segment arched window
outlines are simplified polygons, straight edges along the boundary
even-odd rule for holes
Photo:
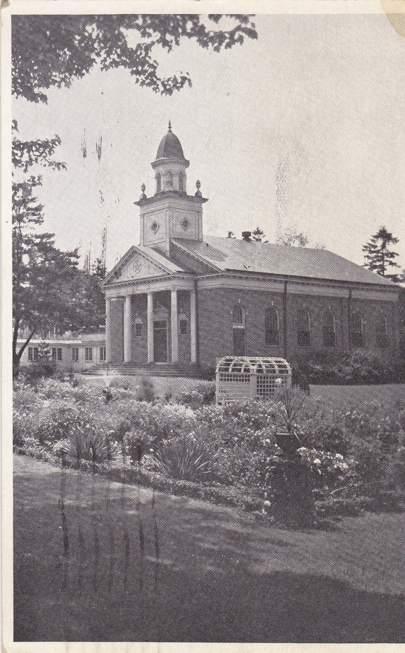
[[[351,315],[351,323],[350,327],[351,337],[351,343],[353,347],[364,347],[365,343],[364,322],[362,315],[359,311],[354,311]]]
[[[179,191],[181,192],[185,192],[185,175],[182,173],[180,173],[179,176]]]
[[[323,345],[326,347],[336,347],[336,326],[334,314],[331,310],[327,310],[324,314],[323,319],[322,331],[323,339]]]
[[[161,179],[161,175],[162,174],[158,173],[156,175],[156,193],[160,193],[162,189]]]
[[[297,341],[298,345],[303,346],[309,346],[311,343],[311,335],[310,331],[311,327],[310,322],[310,315],[308,309],[300,309],[297,313]]]
[[[388,325],[386,316],[383,313],[379,313],[377,317],[375,325],[376,331],[376,343],[378,347],[383,348],[387,348],[389,344],[388,329]]]
[[[265,310],[265,344],[270,345],[279,345],[279,317],[277,309],[273,307],[271,307]]]
[[[245,323],[245,312],[243,308],[240,304],[236,304],[233,308],[232,314],[233,348],[233,354],[237,356],[244,356],[246,353]]]
[[[245,323],[244,316],[244,310],[240,304],[236,304],[233,308],[232,316],[233,326],[238,328],[242,327],[243,329]]]

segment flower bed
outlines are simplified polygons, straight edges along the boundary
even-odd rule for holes
[[[379,402],[373,401],[361,406],[334,409],[297,391],[283,390],[275,401],[239,403],[220,407],[208,403],[209,393],[201,399],[185,397],[164,402],[140,400],[138,389],[114,387],[107,401],[100,387],[57,381],[47,379],[33,387],[21,384],[15,386],[13,438],[16,450],[74,467],[107,473],[118,480],[139,483],[176,494],[183,494],[261,511],[274,519],[294,522],[302,518],[309,525],[325,514],[356,511],[364,507],[397,507],[405,489],[405,412],[398,406],[387,411]]]

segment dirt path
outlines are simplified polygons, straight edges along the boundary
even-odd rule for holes
[[[19,641],[130,641],[272,642],[396,642],[405,640],[404,515],[372,515],[342,521],[334,531],[294,532],[259,525],[250,516],[202,502],[157,493],[70,471],[62,473],[59,468],[19,455],[15,459],[15,639]]]

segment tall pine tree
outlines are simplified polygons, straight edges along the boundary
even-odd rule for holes
[[[370,239],[362,248],[365,260],[364,267],[392,281],[399,282],[399,275],[393,271],[393,268],[398,268],[399,266],[395,259],[399,256],[391,247],[399,242],[399,239],[395,237],[383,225]]]

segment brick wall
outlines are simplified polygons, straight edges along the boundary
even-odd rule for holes
[[[245,310],[246,334],[246,355],[284,356],[283,294],[273,292],[215,288],[217,289],[199,289],[198,294],[198,314],[199,354],[200,364],[204,367],[214,367],[216,357],[232,354],[233,346],[232,311],[234,306],[240,302]],[[287,358],[315,351],[347,351],[349,347],[349,304],[347,298],[289,294],[287,298]],[[365,323],[365,347],[389,358],[396,352],[397,326],[396,308],[393,302],[358,300],[352,300],[352,310],[361,310]],[[280,330],[279,346],[266,345],[264,324],[265,318],[265,309],[273,305],[278,310]],[[311,325],[311,340],[309,346],[299,346],[297,340],[297,323],[296,314],[299,309],[307,309],[310,315]],[[383,311],[387,318],[390,346],[385,350],[376,346],[375,321],[379,311]],[[326,347],[323,343],[323,317],[326,310],[331,310],[335,318],[336,347]]]

